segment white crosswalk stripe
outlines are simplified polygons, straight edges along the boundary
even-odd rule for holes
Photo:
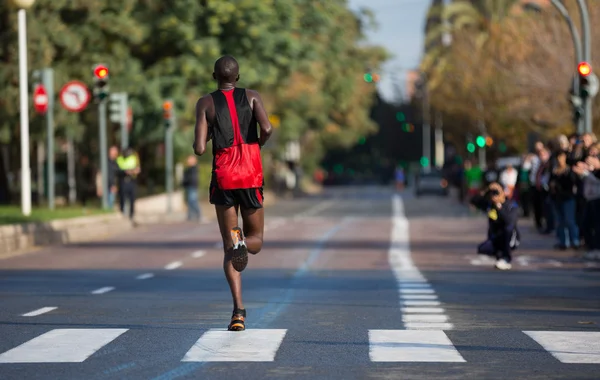
[[[600,364],[600,332],[549,331],[523,331],[537,342],[546,350],[562,363],[595,364]]]
[[[95,352],[127,331],[129,329],[54,329],[6,352],[0,354],[0,363],[35,363],[82,362]]]
[[[200,338],[186,354],[182,361],[187,362],[266,362],[273,361],[282,341],[286,334],[287,330],[283,329],[249,329],[242,332],[236,332],[221,330],[211,329],[200,337]]]
[[[466,362],[460,354],[443,331],[422,331],[400,330],[369,330],[370,353],[369,353],[371,361],[376,362]]]
[[[463,342],[457,348],[444,330],[452,330],[452,324],[447,322],[421,321],[405,322],[404,328],[391,330],[377,329],[368,330],[368,348],[363,354],[373,362],[422,362],[455,363],[467,361],[460,351],[464,349],[469,350]],[[105,347],[111,346],[108,351],[122,351],[116,348],[124,345],[131,349],[131,336],[127,334],[128,329],[82,328],[70,329],[53,329],[0,354],[0,366],[5,363],[72,363],[83,362]],[[210,329],[200,335],[198,340],[189,347],[184,348],[185,355],[174,360],[184,362],[276,362],[281,347],[287,344],[296,345],[297,341],[286,338],[288,329],[249,329],[243,332],[230,332],[223,329]],[[600,331],[522,331],[522,340],[534,339],[550,356],[563,363],[576,364],[600,364]],[[328,347],[324,340],[324,351]],[[104,353],[100,358],[108,358]],[[515,344],[515,351],[520,348]]]

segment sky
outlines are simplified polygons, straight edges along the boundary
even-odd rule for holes
[[[354,10],[364,7],[371,9],[375,16],[378,26],[377,30],[371,30],[366,33],[369,42],[385,47],[393,56],[383,67],[380,83],[378,85],[381,95],[387,100],[392,100],[395,96],[394,84],[399,84],[403,92],[405,92],[405,85],[406,71],[416,68],[419,64],[422,55],[425,23],[427,11],[430,5],[430,0],[348,0],[350,8]]]

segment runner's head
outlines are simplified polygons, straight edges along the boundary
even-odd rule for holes
[[[239,67],[238,63],[235,58],[229,55],[225,55],[216,61],[214,67],[213,78],[221,83],[236,83],[239,79]]]

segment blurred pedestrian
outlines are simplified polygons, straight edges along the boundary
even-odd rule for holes
[[[109,191],[108,196],[108,208],[113,210],[115,202],[118,189],[117,183],[118,181],[119,167],[116,161],[119,155],[119,150],[116,146],[112,146],[109,150],[108,175],[108,187]]]
[[[246,268],[248,261],[248,252],[255,254],[261,251],[263,243],[264,219],[263,196],[264,177],[260,151],[272,133],[272,128],[260,96],[257,91],[236,87],[239,77],[239,64],[232,56],[223,56],[215,62],[213,76],[218,86],[217,90],[199,99],[196,106],[196,117],[194,151],[197,155],[204,155],[208,139],[213,139],[213,168],[210,189],[210,203],[215,205],[216,212],[224,248],[224,259],[223,266],[233,299],[233,312],[228,327],[230,331],[245,331],[246,310],[243,305],[242,296],[241,272]],[[238,212],[240,208],[243,222],[243,231],[238,225]],[[260,125],[260,136],[256,124]]]
[[[136,191],[136,180],[141,171],[141,167],[138,155],[135,152],[132,147],[128,147],[122,154],[118,156],[116,162],[119,169],[119,181],[118,188],[120,207],[121,213],[125,214],[125,202],[129,202],[129,217],[132,221],[134,218]]]
[[[187,207],[188,208],[187,219],[189,221],[199,221],[201,217],[201,213],[199,205],[198,188],[198,165],[196,156],[190,155],[187,159],[187,166],[184,172],[183,177],[182,185],[184,189]]]
[[[399,164],[396,169],[395,174],[396,189],[399,193],[400,192],[404,190],[405,182],[405,175],[403,167]]]
[[[556,222],[557,234],[559,242],[555,247],[563,250],[571,247],[578,250],[580,243],[579,228],[576,222],[576,203],[575,199],[576,183],[576,179],[575,174],[567,164],[567,152],[563,151],[556,154],[556,165],[552,170],[549,183],[550,187],[550,194],[554,209]]]
[[[503,187],[507,198],[512,200],[514,193],[515,189],[518,178],[518,173],[516,169],[511,165],[513,164],[508,164],[506,168],[502,172],[500,176],[500,183]]]

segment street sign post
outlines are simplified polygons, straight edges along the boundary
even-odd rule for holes
[[[128,130],[127,126],[128,118],[128,97],[127,93],[113,93],[109,95],[109,113],[110,121],[114,123],[119,123],[121,127],[121,147],[123,150],[127,148],[128,144]]]
[[[80,112],[84,110],[89,103],[90,99],[90,94],[88,89],[86,85],[81,82],[77,81],[70,81],[63,86],[59,95],[62,106],[69,112]]]
[[[33,99],[34,107],[36,112],[43,115],[47,112],[48,108],[48,96],[46,90],[44,86],[39,84],[34,88]]]

